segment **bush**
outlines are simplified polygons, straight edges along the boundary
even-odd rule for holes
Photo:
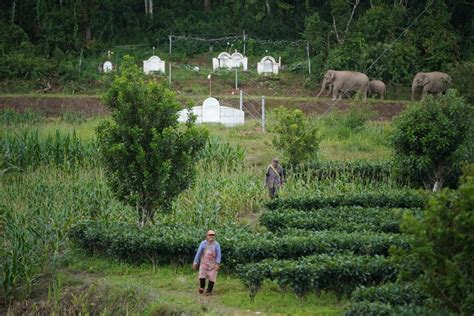
[[[346,179],[366,180],[376,182],[383,182],[389,180],[392,175],[392,161],[388,160],[369,160],[335,161],[322,161],[320,160],[300,165],[294,168],[292,171],[297,174],[306,177],[310,177],[316,180],[327,179],[333,179],[343,177]]]
[[[351,297],[353,301],[358,302],[363,302],[363,301],[380,303],[394,305],[422,305],[428,296],[422,292],[417,285],[410,283],[404,284],[388,283],[375,287],[362,287],[357,289],[353,292]]]
[[[453,66],[449,71],[453,81],[453,87],[457,89],[460,95],[464,97],[470,104],[474,105],[474,62],[469,62],[460,63]]]
[[[466,170],[460,186],[457,191],[446,189],[433,196],[429,201],[424,215],[420,220],[409,216],[402,224],[402,231],[407,234],[413,239],[411,250],[397,252],[398,259],[403,263],[407,263],[407,267],[403,269],[401,274],[404,279],[411,279],[418,280],[422,290],[442,303],[441,307],[445,307],[456,313],[465,314],[474,314],[474,271],[473,267],[474,257],[474,171],[474,166],[470,165]],[[419,266],[421,273],[412,273],[410,267],[413,263]]]
[[[348,207],[340,207],[338,208],[325,208],[312,211],[302,211],[287,209],[268,211],[263,214],[260,219],[260,223],[272,231],[276,231],[291,228],[303,229],[316,231],[329,230],[352,232],[372,231],[377,232],[400,233],[400,222],[403,214],[413,212],[408,210],[394,209],[372,208]]]
[[[393,280],[396,276],[396,271],[387,258],[378,256],[373,257],[369,256],[358,256],[343,254],[338,255],[321,255],[306,257],[296,260],[287,261],[279,260],[266,260],[258,263],[241,266],[238,270],[239,276],[242,281],[249,289],[251,298],[255,297],[264,279],[268,279],[273,281],[283,288],[291,288],[297,296],[303,297],[311,291],[319,292],[323,290],[335,291],[338,295],[350,294],[357,286],[378,284],[389,280]]]
[[[410,191],[402,190],[395,191],[387,191],[384,193],[372,193],[370,192],[354,194],[340,194],[332,196],[327,195],[292,198],[283,198],[272,200],[266,203],[266,206],[270,209],[295,209],[300,210],[317,209],[325,207],[351,206],[374,207],[407,208],[419,208],[423,207],[423,200],[421,196]]]
[[[218,232],[218,240],[224,252],[223,262],[231,269],[235,269],[236,265],[249,262],[255,262],[269,258],[283,259],[323,253],[348,252],[364,255],[387,255],[390,246],[408,247],[407,241],[400,235],[367,233],[363,235],[337,232],[321,232],[301,235],[279,236],[271,233],[253,234],[248,230],[231,226],[224,226]],[[99,252],[109,256],[132,262],[143,262],[151,258],[162,263],[175,262],[184,262],[192,260],[198,245],[206,230],[191,225],[167,224],[148,226],[141,229],[134,225],[123,223],[111,223],[86,221],[77,224],[71,231],[72,238],[86,249]]]
[[[291,110],[281,107],[275,110],[276,119],[276,123],[272,126],[271,131],[274,135],[272,142],[277,149],[282,150],[289,165],[297,165],[301,163],[316,160],[319,149],[319,144],[320,140],[318,136],[318,128],[314,123],[305,117],[301,110]]]
[[[449,90],[446,95],[442,95],[437,97],[429,96],[411,106],[394,121],[394,132],[392,136],[392,144],[395,154],[395,166],[400,178],[409,178],[411,183],[423,184],[426,189],[437,191],[450,179],[456,179],[460,173],[460,165],[465,161],[473,160],[473,153],[465,149],[469,141],[474,138],[472,125],[474,111],[474,107],[468,104],[453,90]]]

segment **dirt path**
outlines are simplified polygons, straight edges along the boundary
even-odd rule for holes
[[[0,96],[0,109],[10,108],[19,111],[33,110],[43,113],[47,116],[57,116],[65,112],[79,112],[83,114],[87,117],[106,115],[110,113],[102,104],[99,96],[51,96],[9,95],[7,96]],[[329,99],[323,99],[291,97],[270,97],[266,99],[266,108],[270,109],[281,106],[292,108],[298,108],[307,114],[314,114],[319,115],[333,108],[345,111],[352,104],[353,100],[344,100],[340,101],[335,104]],[[375,112],[374,120],[390,120],[406,108],[408,102],[400,101],[385,101],[371,100],[367,106]],[[244,100],[244,106],[254,112],[259,113],[261,109],[259,97],[251,97]],[[239,108],[239,101],[237,96],[215,96],[221,101],[223,105]],[[203,100],[206,96],[193,96],[179,95],[178,100],[182,103],[184,107],[189,99],[194,99],[196,104],[200,103],[199,100]]]

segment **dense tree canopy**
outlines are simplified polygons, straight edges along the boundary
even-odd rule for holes
[[[447,70],[451,65],[473,58],[474,16],[473,5],[461,0],[428,0],[424,1],[404,0],[332,0],[328,1],[312,0],[299,1],[269,0],[262,1],[250,0],[238,1],[226,0],[19,0],[3,0],[0,4],[0,54],[23,64],[26,55],[42,58],[58,57],[65,58],[62,54],[102,54],[113,45],[140,44],[151,46],[166,46],[169,34],[190,35],[212,37],[247,34],[255,38],[296,40],[301,39],[309,42],[315,69],[342,68],[364,72],[382,53],[384,58],[370,69],[370,75],[393,83],[408,82],[414,72],[432,70]],[[6,61],[0,68],[0,77],[13,77],[29,75],[8,70]],[[189,45],[186,54],[199,53],[194,43]],[[251,54],[255,51],[249,41],[247,54]],[[49,71],[37,65],[40,73]],[[402,32],[410,25],[410,29],[401,37]],[[18,56],[10,56],[13,49]],[[67,72],[67,65],[61,65]]]

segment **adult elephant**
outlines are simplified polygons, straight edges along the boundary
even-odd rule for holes
[[[448,74],[441,72],[418,72],[413,80],[411,90],[411,96],[412,102],[415,97],[415,93],[422,88],[422,98],[426,96],[428,92],[429,93],[440,93],[445,91],[448,87],[452,80]]]
[[[323,81],[321,89],[317,97],[319,97],[327,88],[331,91],[332,88],[332,100],[340,99],[345,93],[353,91],[361,91],[364,101],[367,99],[368,85],[369,80],[367,75],[359,72],[347,71],[342,71],[328,70],[325,75]]]
[[[370,95],[375,94],[379,95],[380,99],[383,101],[386,93],[386,87],[385,83],[380,80],[370,80],[368,84],[368,96],[372,96]]]

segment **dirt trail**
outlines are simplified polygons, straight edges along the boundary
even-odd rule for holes
[[[79,112],[88,117],[105,115],[109,114],[109,110],[102,104],[99,96],[0,96],[0,110],[9,108],[21,111],[31,110],[40,112],[48,116],[57,116],[65,112]],[[274,98],[270,97],[266,99],[267,109],[283,106],[291,108],[298,108],[307,114],[314,114],[319,115],[326,112],[329,108],[333,108],[345,111],[353,101],[351,100],[343,100],[335,103],[328,99],[323,99],[290,97],[286,98],[278,97]],[[381,101],[371,100],[367,106],[375,112],[374,120],[390,120],[406,108],[407,103],[403,101]],[[215,96],[225,105],[235,107],[239,107],[239,99],[235,96]],[[245,99],[244,106],[253,108],[250,111],[261,112],[259,98]],[[186,96],[178,96],[178,100],[185,106],[190,97]],[[206,98],[204,96],[192,96],[198,105],[198,100]]]

